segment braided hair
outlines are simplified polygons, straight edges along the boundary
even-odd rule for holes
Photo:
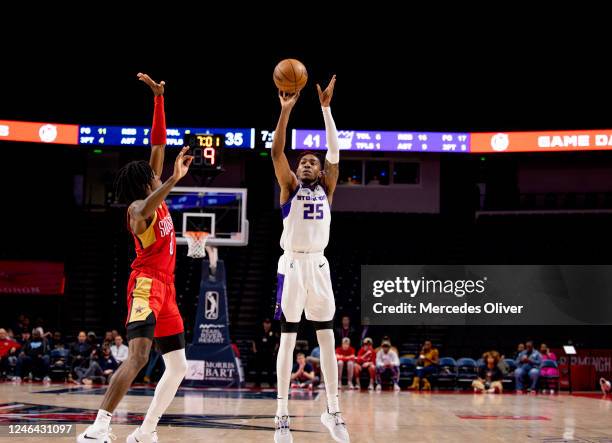
[[[154,171],[147,161],[142,160],[140,161],[133,161],[127,164],[120,169],[117,174],[114,182],[115,188],[115,193],[119,201],[123,203],[130,204],[135,201],[147,198],[147,191],[154,177]]]

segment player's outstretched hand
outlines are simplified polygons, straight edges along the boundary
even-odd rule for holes
[[[333,75],[331,80],[325,90],[322,90],[319,84],[316,85],[320,101],[322,107],[329,107],[332,99],[334,88],[336,80],[336,75]]]
[[[185,176],[194,157],[191,155],[185,155],[189,148],[189,145],[182,148],[175,161],[174,168],[173,178],[178,181]]]
[[[291,110],[297,101],[300,95],[299,91],[295,93],[289,93],[279,90],[279,97],[282,110]]]
[[[161,81],[160,83],[156,83],[149,75],[142,73],[138,73],[137,76],[139,80],[147,84],[152,90],[155,96],[164,95],[164,90],[165,82]]]

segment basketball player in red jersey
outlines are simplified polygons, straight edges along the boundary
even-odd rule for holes
[[[116,184],[119,198],[129,205],[127,213],[128,227],[134,238],[137,256],[133,262],[127,290],[128,314],[126,325],[129,348],[128,358],[122,364],[111,380],[94,423],[78,436],[77,443],[110,443],[115,436],[111,434],[110,423],[112,414],[139,372],[147,362],[154,337],[163,357],[166,369],[156,388],[154,396],[142,425],[126,438],[128,443],[144,443],[157,442],[156,425],[171,402],[187,370],[183,322],[176,303],[174,277],[176,242],[172,220],[164,200],[179,180],[185,176],[194,157],[186,154],[188,147],[183,148],[176,158],[173,175],[162,184],[160,177],[163,165],[166,134],[164,107],[164,82],[156,83],[148,75],[139,73],[138,78],[149,86],[154,94],[154,115],[151,133],[152,152],[149,162],[139,161],[128,163],[118,173]]]

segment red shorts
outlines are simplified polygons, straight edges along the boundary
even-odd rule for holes
[[[176,295],[173,276],[149,270],[133,270],[128,281],[127,295],[128,311],[126,326],[135,322],[145,322],[151,313],[154,313],[155,320],[154,337],[163,337],[178,334],[184,332],[183,321],[176,302]]]

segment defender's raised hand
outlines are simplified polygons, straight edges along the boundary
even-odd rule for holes
[[[188,171],[190,165],[194,157],[191,155],[185,155],[189,148],[189,146],[184,146],[178,155],[175,161],[173,177],[177,181],[184,177]]]
[[[329,107],[333,94],[335,84],[336,80],[336,75],[333,75],[331,80],[325,90],[322,90],[319,84],[316,85],[320,101],[322,107]]]
[[[164,95],[164,90],[165,83],[166,82],[162,81],[158,83],[153,80],[149,75],[142,73],[138,73],[137,76],[139,80],[144,82],[151,88],[155,96]]]

